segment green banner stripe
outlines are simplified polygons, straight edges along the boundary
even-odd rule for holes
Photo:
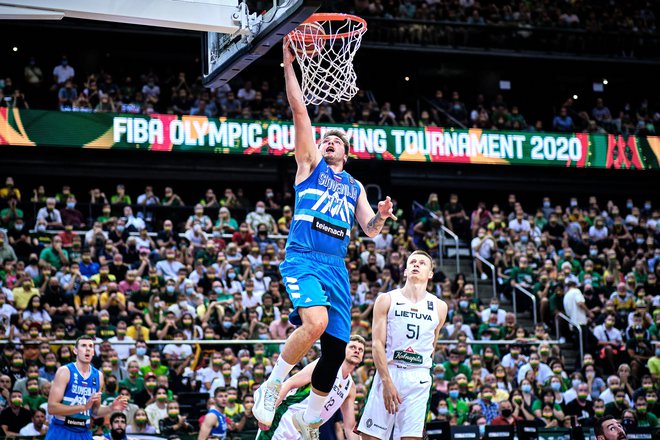
[[[583,168],[659,169],[660,137],[643,137],[579,133],[572,134],[445,129],[437,127],[401,127],[327,124],[314,126],[317,140],[329,129],[343,128],[351,140],[351,156],[358,159],[509,165],[532,165]],[[35,110],[18,110],[2,108],[0,112],[0,145],[70,147],[221,154],[292,155],[295,143],[295,134],[291,122],[234,120],[199,116],[145,115],[63,112]]]

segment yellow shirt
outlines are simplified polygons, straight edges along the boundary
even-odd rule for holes
[[[31,297],[35,295],[40,296],[39,290],[35,288],[32,288],[26,291],[22,286],[13,289],[12,293],[14,297],[14,303],[16,308],[20,310],[24,310],[29,303]]]
[[[141,335],[138,335],[138,332],[135,326],[131,326],[127,327],[127,329],[126,336],[131,337],[134,341],[140,340],[144,340],[146,341],[150,339],[149,336],[149,329],[143,325],[142,327],[141,325]]]
[[[647,363],[648,368],[650,372],[653,376],[660,376],[660,357],[656,356],[650,358]]]
[[[99,301],[100,305],[105,308],[109,302],[109,306],[116,306],[120,303],[126,305],[126,298],[124,294],[118,291],[116,293],[116,299],[110,300],[110,294],[106,291],[101,294]]]

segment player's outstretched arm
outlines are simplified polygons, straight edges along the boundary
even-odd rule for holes
[[[310,363],[297,373],[288,379],[282,384],[276,405],[277,407],[281,402],[287,395],[290,391],[307,385],[311,382],[314,369],[318,362],[318,359]]]
[[[374,361],[383,385],[383,399],[387,412],[393,414],[398,411],[398,407],[402,400],[395,387],[389,373],[386,353],[387,321],[387,317],[391,302],[391,298],[389,294],[383,294],[378,297],[375,303],[374,308],[372,331],[372,350]]]
[[[295,55],[291,49],[289,41],[285,37],[283,47],[283,58],[284,70],[287,98],[292,111],[295,133],[295,156],[298,167],[296,178],[296,184],[302,182],[312,171],[321,159],[321,155],[314,140],[314,135],[310,119],[305,105],[303,99],[303,95],[293,65],[295,59]]]
[[[355,415],[355,404],[356,388],[355,384],[353,384],[349,393],[349,394],[343,403],[341,407],[343,422],[344,435],[347,440],[360,440],[360,436],[353,432],[356,424]]]
[[[374,237],[379,234],[385,222],[390,217],[396,222],[397,218],[393,213],[393,203],[388,195],[384,201],[380,201],[378,205],[378,212],[374,213],[368,201],[363,185],[359,181],[358,183],[361,189],[356,208],[356,219],[367,236]]]

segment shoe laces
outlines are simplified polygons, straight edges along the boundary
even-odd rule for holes
[[[267,411],[274,411],[276,402],[281,388],[281,383],[275,383],[273,384],[267,384],[265,388],[264,405]]]

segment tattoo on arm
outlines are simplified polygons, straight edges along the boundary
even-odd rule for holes
[[[379,213],[375,213],[377,214],[368,222],[367,227],[367,233],[375,232],[378,233],[380,232],[384,224],[386,219],[381,217]]]

